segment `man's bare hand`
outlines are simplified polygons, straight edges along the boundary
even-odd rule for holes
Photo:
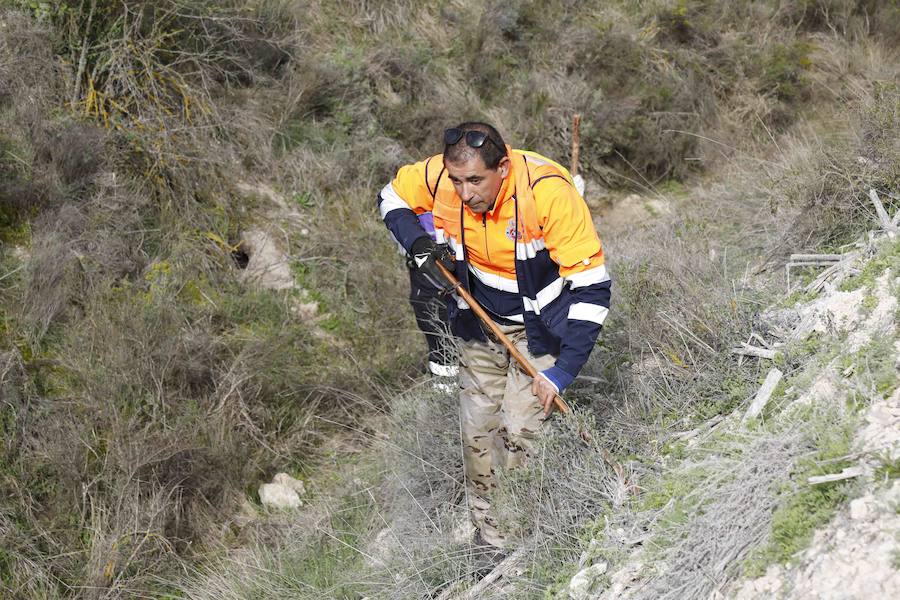
[[[543,407],[545,416],[548,416],[552,410],[555,398],[557,394],[555,386],[545,377],[540,374],[533,379],[531,391],[539,400]]]

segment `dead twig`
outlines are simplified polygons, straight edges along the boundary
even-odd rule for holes
[[[743,418],[743,422],[755,418],[761,413],[784,374],[778,368],[772,368],[768,373],[765,380]]]
[[[745,356],[751,356],[771,360],[775,359],[776,351],[772,349],[760,348],[746,343],[742,343],[741,347],[731,349],[732,354],[735,354]]]
[[[889,216],[875,189],[869,189],[869,197],[875,208],[878,217],[883,229],[887,232],[889,237],[894,237],[898,231],[897,227]]]
[[[844,480],[860,476],[865,472],[862,467],[857,465],[845,468],[840,473],[818,476],[814,476],[808,477],[807,482],[810,485],[816,485]]]

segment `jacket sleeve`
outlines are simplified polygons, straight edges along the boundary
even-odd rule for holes
[[[571,184],[559,178],[553,178],[536,184],[544,187],[538,207],[538,217],[542,225],[545,242],[552,259],[559,265],[559,273],[566,281],[574,298],[568,310],[565,332],[562,337],[560,353],[555,365],[542,373],[561,391],[569,385],[579,373],[589,357],[609,310],[611,294],[611,280],[607,271],[602,246],[586,204]]]
[[[428,235],[419,222],[417,215],[431,211],[433,207],[433,196],[429,188],[430,167],[434,167],[434,163],[441,163],[432,157],[424,161],[401,167],[394,179],[383,188],[379,194],[377,200],[381,217],[395,238],[408,253],[411,249],[412,244],[416,239]]]

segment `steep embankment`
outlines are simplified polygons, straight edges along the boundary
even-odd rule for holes
[[[726,268],[735,276],[722,308],[733,310],[730,300],[753,303],[756,310],[735,350],[694,359],[719,376],[710,388],[703,379],[665,379],[687,369],[679,356],[649,354],[622,366],[650,387],[656,377],[679,389],[699,411],[659,425],[627,417],[625,405],[604,414],[606,424],[583,412],[573,421],[557,420],[528,471],[502,474],[498,500],[504,524],[519,535],[521,558],[491,585],[479,588],[471,580],[478,563],[470,551],[459,451],[455,398],[420,383],[397,397],[361,456],[299,518],[257,513],[249,527],[265,535],[268,543],[191,580],[184,589],[190,598],[242,598],[252,592],[288,597],[295,588],[281,578],[319,573],[313,584],[337,597],[358,595],[373,598],[500,598],[553,597],[558,599],[824,597],[891,597],[898,586],[896,508],[900,452],[897,318],[900,289],[900,243],[885,231],[865,187],[857,193],[873,207],[861,226],[872,232],[832,252],[821,266],[793,266],[789,295],[783,266],[766,272],[756,236],[790,236],[794,226],[788,219],[764,221],[745,195],[741,204],[722,204],[739,180],[732,170],[693,189],[659,194],[651,199],[633,196],[600,212],[611,260],[627,266],[630,256],[653,256],[657,264],[686,264],[685,248],[697,248],[683,234],[697,231],[713,209],[718,225],[741,223],[734,235],[748,245],[734,247],[728,231],[695,260]],[[625,467],[624,478],[602,459],[601,450],[627,434],[618,430],[621,423],[642,428],[629,434],[645,436],[640,453],[616,456]],[[593,394],[608,395],[609,373],[595,363],[575,391],[575,401],[590,402]],[[767,227],[753,236],[746,233],[748,218]],[[727,377],[752,372],[750,384]],[[326,542],[292,542],[303,535]],[[703,415],[712,400],[718,412]],[[757,273],[744,265],[752,256]]]
[[[882,232],[846,249],[836,264],[805,287],[804,300],[763,312],[751,333],[753,346],[742,347],[766,358],[748,358],[770,365],[766,382],[750,404],[687,431],[667,434],[661,477],[642,480],[642,498],[631,518],[614,518],[590,543],[581,564],[584,568],[568,587],[573,598],[809,598],[890,598],[900,592],[898,521],[896,509],[900,485],[896,480],[900,448],[900,347],[897,340],[900,244]]]
[[[891,2],[669,1],[328,2],[319,0],[94,0],[78,2],[0,1],[0,595],[16,598],[428,598],[472,575],[454,401],[418,380],[422,342],[406,307],[404,269],[376,214],[373,197],[398,166],[436,151],[446,124],[479,117],[497,123],[510,142],[566,161],[572,113],[583,114],[582,157],[591,205],[623,206],[632,192],[643,197],[617,233],[600,222],[615,280],[615,306],[594,357],[568,395],[579,416],[552,426],[533,468],[503,475],[497,502],[505,527],[526,542],[526,561],[488,595],[522,598],[564,597],[579,567],[618,569],[638,546],[661,560],[639,571],[646,590],[710,590],[703,536],[717,535],[717,586],[789,557],[810,529],[805,513],[822,520],[848,496],[852,482],[805,488],[805,476],[830,472],[848,452],[853,411],[814,409],[791,420],[786,387],[750,427],[731,427],[726,415],[741,414],[765,378],[771,362],[730,354],[752,332],[774,345],[758,314],[782,295],[770,280],[791,252],[840,252],[874,221],[868,190],[877,189],[891,214],[898,208],[897,7]],[[260,506],[257,489],[281,470],[307,479],[303,507],[283,512]],[[820,342],[807,341],[777,358],[786,382],[798,375]],[[848,359],[858,411],[877,353]],[[736,542],[748,533],[762,544],[748,564]],[[714,500],[734,521],[701,510]],[[602,459],[602,448],[626,469],[618,472]]]

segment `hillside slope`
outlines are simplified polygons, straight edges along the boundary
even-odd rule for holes
[[[528,471],[503,474],[498,500],[504,525],[518,534],[524,558],[490,586],[478,589],[471,575],[478,565],[470,551],[454,398],[420,383],[394,399],[391,408],[337,484],[321,494],[297,525],[284,526],[284,516],[260,516],[256,526],[278,541],[245,554],[239,571],[227,560],[185,586],[190,599],[241,598],[254,592],[279,597],[464,598],[475,589],[477,598],[623,598],[892,597],[898,583],[896,510],[897,466],[900,457],[897,324],[900,283],[900,243],[879,218],[865,187],[858,192],[873,207],[855,223],[867,233],[833,250],[821,266],[796,265],[786,281],[784,266],[767,267],[765,238],[792,240],[798,226],[808,224],[801,210],[776,220],[765,207],[766,197],[750,198],[735,188],[740,164],[691,188],[621,200],[600,211],[599,225],[626,212],[633,220],[604,230],[613,266],[628,267],[633,255],[644,270],[684,264],[698,277],[706,258],[717,276],[735,277],[723,300],[702,286],[691,310],[735,310],[736,303],[752,303],[754,315],[731,347],[764,355],[704,351],[701,343],[683,350],[709,376],[682,378],[689,368],[678,354],[649,352],[610,371],[596,360],[573,394],[579,412],[571,419],[557,419]],[[592,405],[610,406],[610,381],[624,381],[623,370],[651,391],[655,382],[664,387],[690,411],[674,417],[662,410],[647,413],[628,403],[595,413]],[[638,450],[616,454],[626,470],[619,474],[602,457],[601,446],[614,447],[625,440]],[[754,401],[772,372],[780,376],[763,405]],[[685,234],[704,230],[710,214],[722,230],[689,240]],[[849,150],[856,158],[864,153],[872,137]],[[893,148],[898,119],[883,134]],[[635,294],[652,292],[651,282],[642,279]],[[724,203],[730,194],[740,195],[742,203]],[[702,243],[703,255],[686,252]],[[792,142],[788,135],[778,141],[786,149]],[[644,207],[639,225],[634,204]]]
[[[421,374],[422,342],[407,306],[404,267],[376,214],[374,195],[399,165],[438,150],[442,128],[471,117],[494,121],[512,143],[567,161],[572,114],[582,114],[582,160],[599,226],[615,277],[613,314],[589,365],[567,395],[578,417],[555,423],[533,468],[504,475],[498,500],[506,526],[525,542],[527,561],[494,592],[513,598],[565,597],[574,574],[594,565],[594,596],[627,579],[635,548],[659,561],[636,572],[633,594],[769,589],[812,532],[856,495],[860,528],[879,512],[897,468],[890,457],[873,466],[876,475],[808,489],[804,480],[851,465],[855,423],[893,392],[893,351],[879,333],[851,352],[830,329],[774,348],[793,323],[766,321],[766,307],[813,299],[795,291],[819,271],[792,270],[793,298],[783,300],[783,268],[792,253],[858,254],[859,277],[840,284],[861,309],[846,330],[885,316],[880,277],[895,277],[894,249],[865,237],[880,221],[868,192],[875,189],[891,216],[900,208],[900,98],[897,54],[900,11],[894,2],[669,1],[326,2],[317,0],[108,0],[62,1],[0,0],[0,596],[16,598],[430,598],[455,581],[468,586],[473,564],[465,525],[455,399],[431,389]],[[730,353],[754,333],[776,350],[783,382],[760,419],[736,423],[773,365]],[[258,487],[281,471],[307,481],[303,507],[282,513],[261,506]],[[849,406],[791,402],[832,361]],[[812,558],[783,575],[782,589],[802,588],[817,564]],[[706,576],[704,536],[721,534],[715,582]],[[741,517],[723,521],[706,504]],[[611,469],[602,448],[625,470]]]
[[[897,323],[898,310],[898,242],[882,234],[847,251],[819,297],[765,312],[755,328],[754,345],[771,350],[772,360],[749,358],[768,364],[769,373],[785,374],[764,405],[756,407],[756,417],[747,406],[688,431],[669,434],[660,479],[640,482],[647,488],[633,518],[615,519],[591,539],[585,563],[606,564],[607,581],[573,580],[586,598],[891,598],[900,591],[898,532],[896,470],[900,456]],[[748,582],[742,580],[764,570],[766,575]]]

